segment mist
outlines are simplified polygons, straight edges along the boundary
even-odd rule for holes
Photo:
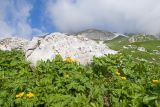
[[[160,33],[160,1],[158,0],[55,0],[50,0],[50,1],[46,3],[46,13],[51,22],[52,25],[56,26],[56,27],[59,31],[66,32],[74,32],[90,28],[96,28],[110,31],[114,32],[127,33],[143,33],[156,34]]]

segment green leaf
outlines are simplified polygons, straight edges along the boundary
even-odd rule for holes
[[[143,102],[144,104],[148,104],[152,101],[157,99],[159,97],[157,96],[152,96],[146,95],[145,97],[144,95]]]

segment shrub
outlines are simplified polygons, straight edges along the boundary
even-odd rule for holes
[[[149,107],[160,106],[160,96],[159,98],[160,90],[160,65],[156,64],[144,62],[134,62],[133,58],[129,56],[125,56],[121,54],[113,55],[108,55],[98,58],[94,57],[91,65],[82,65],[68,57],[68,60],[63,60],[61,56],[57,55],[54,60],[43,61],[39,61],[37,65],[34,69],[30,69],[29,64],[26,60],[23,51],[13,50],[11,51],[0,51],[0,60],[1,58],[0,67],[0,106],[3,107],[120,107],[132,107],[147,106]]]

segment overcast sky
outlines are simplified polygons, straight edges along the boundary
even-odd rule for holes
[[[104,30],[108,31],[124,33],[124,32],[133,33],[139,32],[146,33],[150,33],[155,34],[160,33],[160,0],[0,0],[0,37],[5,37],[16,36],[29,39],[36,35],[43,35],[44,33],[57,31],[60,32],[75,32],[90,28],[95,28]]]

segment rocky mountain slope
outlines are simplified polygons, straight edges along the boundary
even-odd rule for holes
[[[138,35],[134,35],[129,38],[129,42],[131,43],[138,42],[142,42],[151,40],[155,40],[158,39],[158,38],[152,35],[148,35],[138,34],[140,35],[136,34]]]
[[[20,39],[16,38],[8,38],[1,40],[0,49],[3,50],[10,50],[16,48],[21,49],[25,52],[27,60],[31,61],[34,65],[35,65],[38,60],[43,60],[45,61],[49,59],[53,59],[54,58],[56,54],[60,54],[64,59],[68,57],[70,57],[74,59],[75,60],[79,60],[80,63],[85,64],[90,63],[93,56],[102,56],[105,54],[115,54],[116,52],[116,51],[109,49],[106,45],[101,42],[97,43],[97,42],[80,35],[78,36],[73,36],[71,35],[69,36],[65,34],[61,33],[51,33],[51,34],[39,37],[35,37],[30,41]]]
[[[100,41],[110,40],[117,36],[117,35],[111,32],[108,32],[96,29],[89,29],[76,33],[72,34],[78,36],[76,35],[80,35],[93,40],[102,40]]]

